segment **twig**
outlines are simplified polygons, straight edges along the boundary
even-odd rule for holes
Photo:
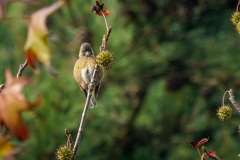
[[[201,159],[201,160],[205,160],[205,155],[207,155],[206,153],[202,154]]]
[[[230,97],[229,100],[230,100],[232,104],[239,113],[240,113],[240,109],[234,98],[233,91],[231,88],[228,92]]]
[[[17,78],[21,77],[24,69],[26,68],[27,64],[27,60],[23,63],[25,64],[21,64],[18,71],[17,76]],[[5,84],[1,84],[0,87],[0,92],[4,89],[6,85]]]
[[[67,138],[67,146],[72,149],[72,139],[71,135],[67,129],[65,129],[65,133]]]
[[[98,66],[97,63],[94,67],[93,75],[92,75],[90,83],[88,87],[88,92],[86,101],[82,115],[81,120],[79,127],[78,132],[74,146],[73,150],[74,154],[73,160],[74,159],[75,159],[76,154],[80,140],[83,130],[84,124],[86,117],[91,96],[92,96],[92,91],[94,87],[95,83],[95,81],[97,74],[97,70]]]
[[[226,105],[224,104],[224,100],[225,96],[228,91],[225,91],[223,96],[222,99],[222,106]]]
[[[104,14],[103,15],[103,11],[102,14],[106,25],[107,31],[109,27],[108,26],[106,18]]]
[[[203,146],[202,149],[207,155],[209,158],[216,160],[222,160],[215,154],[213,155],[208,152],[206,148],[206,147]]]
[[[197,150],[199,154],[200,158],[201,156],[201,154],[198,148],[197,149]]]
[[[107,33],[103,35],[102,45],[100,47],[100,52],[104,51],[106,48],[107,42],[112,30],[111,25],[109,28],[108,26],[106,18],[104,14],[102,12],[102,14],[104,18],[105,23],[106,25]]]
[[[17,78],[21,77],[24,69],[27,67],[27,58],[25,62],[23,63],[25,64],[20,64],[20,66],[17,74]]]
[[[236,8],[236,12],[238,12],[238,9],[240,4],[240,0],[239,1]]]
[[[1,84],[0,87],[0,92],[5,88],[5,84]]]

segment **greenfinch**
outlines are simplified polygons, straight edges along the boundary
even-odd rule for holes
[[[80,87],[83,93],[85,98],[87,98],[88,87],[91,80],[92,74],[93,76],[94,67],[97,63],[96,60],[96,56],[95,58],[94,53],[90,44],[88,43],[83,43],[80,48],[79,55],[79,59],[76,61],[73,72],[75,80],[76,80]],[[97,106],[96,101],[96,99],[98,95],[100,87],[100,82],[102,78],[103,74],[103,69],[100,67],[98,67],[97,73],[95,81],[95,84],[93,88],[92,95],[90,100],[91,104],[91,108],[93,108]]]

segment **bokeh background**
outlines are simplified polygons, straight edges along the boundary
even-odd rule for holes
[[[240,69],[239,65],[240,55],[240,45],[239,36],[230,20],[231,14],[236,10],[237,0],[119,0],[105,0],[105,9],[109,9],[111,13],[107,16],[108,24],[113,28],[107,47],[115,55],[115,63],[112,69],[105,71],[99,96],[97,100],[98,107],[88,111],[86,122],[76,159],[97,160],[187,160],[200,159],[196,149],[192,148],[189,144],[188,139],[197,141],[205,137],[210,137],[209,142],[203,145],[216,152],[221,159],[238,159],[240,137],[238,132],[239,114],[234,110],[232,119],[222,122],[216,115],[216,111],[221,105],[223,93],[231,88],[235,91],[236,101],[240,100]],[[43,97],[43,102],[37,109],[22,113],[29,130],[30,138],[23,143],[12,138],[11,143],[24,149],[15,158],[19,160],[44,160],[55,159],[55,152],[58,147],[66,143],[65,128],[67,128],[75,140],[85,100],[72,74],[74,64],[78,57],[78,53],[81,43],[88,42],[92,45],[97,55],[103,36],[106,30],[103,18],[90,12],[90,7],[94,5],[94,1],[84,0],[70,0],[69,5],[64,6],[48,18],[47,24],[50,31],[57,41],[48,41],[52,54],[52,63],[54,67],[60,74],[59,78],[52,77],[40,63],[41,74],[36,74],[29,68],[24,69],[23,76],[33,79],[35,83],[24,89],[24,93],[29,101],[34,101],[39,94]],[[9,3],[5,10],[5,19],[0,22],[0,84],[5,83],[4,76],[6,68],[10,68],[13,74],[17,73],[19,67],[25,60],[23,48],[26,41],[28,21],[19,17],[32,14],[35,10],[54,3],[54,0],[43,0],[36,4],[29,4],[17,2]],[[225,97],[225,104],[230,104],[229,100]]]

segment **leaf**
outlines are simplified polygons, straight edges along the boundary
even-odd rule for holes
[[[37,64],[37,60],[38,60],[44,64],[48,71],[52,72],[50,61],[51,58],[50,53],[50,49],[47,43],[47,37],[49,34],[46,24],[46,20],[49,15],[50,15],[66,3],[65,1],[59,1],[47,7],[40,9],[33,13],[30,17],[28,28],[28,34],[26,42],[24,49],[27,59],[27,61],[28,65],[32,67],[35,71],[39,72],[39,70]]]
[[[10,140],[11,136],[9,135],[3,135],[5,136],[1,136],[0,139],[0,159],[1,157],[6,159],[7,156],[7,159],[13,158],[13,155],[18,153],[23,149],[19,147],[17,147],[8,142]]]
[[[193,147],[197,148],[203,144],[207,142],[208,142],[209,138],[208,136],[208,138],[204,138],[198,142],[194,141],[191,141],[189,140],[190,145]]]
[[[6,87],[0,93],[0,122],[3,122],[14,134],[19,140],[25,140],[28,138],[28,134],[27,129],[25,125],[21,116],[21,112],[25,110],[28,110],[33,108],[40,104],[42,98],[38,98],[35,103],[31,104],[30,104],[26,101],[24,96],[21,92],[21,91],[24,87],[32,82],[30,79],[22,78],[23,77],[18,78],[18,79],[12,76],[11,72],[8,69],[5,76],[6,78]]]

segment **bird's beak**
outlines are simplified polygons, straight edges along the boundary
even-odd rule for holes
[[[91,54],[91,52],[87,51],[85,52],[85,56],[90,56]]]

